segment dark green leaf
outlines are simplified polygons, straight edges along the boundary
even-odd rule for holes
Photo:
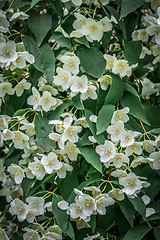
[[[72,98],[72,102],[77,109],[81,110],[85,109],[84,108],[80,95],[80,93],[78,94]]]
[[[150,125],[156,128],[158,128],[160,125],[160,109],[156,107],[149,104],[143,104],[144,109],[147,116],[148,122],[149,120]]]
[[[137,97],[133,94],[129,92],[125,92],[125,95],[124,93],[122,100],[121,98],[121,103],[123,107],[129,107],[130,110],[129,113],[130,114],[139,119],[145,123],[149,125],[149,122],[148,121],[145,113],[141,103],[138,97]]]
[[[47,13],[41,15],[37,14],[31,15],[28,20],[28,22],[29,26],[35,37],[37,42],[38,48],[41,45],[45,37],[50,29],[51,29],[52,25],[52,17]]]
[[[97,119],[96,125],[97,129],[97,134],[99,134],[105,131],[109,125],[111,121],[115,108],[115,106],[110,104],[105,104],[107,105],[103,105],[103,106],[99,112]]]
[[[142,46],[140,42],[138,41],[128,41],[124,46],[124,55],[125,59],[129,62],[129,65],[135,64],[135,63],[139,62],[139,58],[142,50]]]
[[[90,48],[84,47],[86,46],[82,46],[77,48],[77,56],[80,58],[80,62],[82,66],[86,72],[88,74],[95,78],[97,78],[101,76],[104,73],[106,65],[106,62],[101,51],[100,51],[96,48],[92,47]]]
[[[100,144],[104,143],[105,139],[105,138],[104,134],[101,134],[97,135],[96,132],[96,123],[91,122],[89,118],[92,114],[93,116],[93,112],[90,110],[85,110],[85,112],[86,120],[89,126],[89,128],[97,142]]]
[[[129,198],[125,198],[124,200],[119,202],[119,205],[121,210],[128,221],[132,227],[133,228],[134,219],[135,213],[136,212],[133,206],[128,199]]]
[[[92,231],[94,233],[96,226],[96,215],[93,215],[92,214],[91,219],[89,222],[90,227],[91,225]]]
[[[107,48],[109,43],[111,39],[111,32],[106,32],[103,34],[102,43],[104,50],[106,50],[106,48]]]
[[[31,8],[37,4],[40,0],[32,0],[31,4]]]
[[[37,138],[42,145],[47,146],[51,146],[53,147],[55,143],[50,139],[49,139],[48,135],[51,133],[52,129],[52,125],[48,124],[49,120],[47,118],[43,117],[41,115],[37,115],[34,122],[35,126],[35,133]]]
[[[113,74],[111,74],[112,79],[112,83],[108,93],[106,97],[105,103],[115,104],[122,98],[124,89],[124,83],[122,79],[118,76]]]
[[[154,235],[156,239],[156,240],[160,240],[160,228],[155,228],[154,231]]]
[[[124,237],[123,240],[140,240],[152,229],[145,223],[144,223],[140,225],[136,225],[133,229],[130,229]]]
[[[49,0],[49,1],[51,5],[55,11],[56,13],[57,11],[57,14],[61,16],[62,14],[63,16],[63,5],[61,1],[57,0]]]
[[[137,198],[129,198],[130,201],[133,205],[136,210],[141,214],[144,219],[147,217],[145,217],[146,213],[146,208],[145,204],[141,198],[139,197],[135,197]]]
[[[55,68],[55,57],[54,53],[51,48],[47,43],[43,44],[39,49],[35,41],[32,37],[26,36],[23,37],[23,42],[27,51],[32,54],[35,58],[35,63],[33,64],[38,70],[42,72],[49,82],[50,83],[54,82],[53,81],[53,76]]]
[[[132,12],[133,12],[138,8],[142,6],[145,2],[144,0],[122,0],[122,4],[121,9],[120,18],[122,18],[126,16]]]
[[[60,116],[66,108],[72,105],[72,103],[64,103],[60,105],[52,112],[50,114],[49,112],[48,119],[52,120],[56,120],[59,119]]]
[[[87,41],[86,37],[83,37],[75,39],[75,42],[81,43],[82,44],[89,48],[90,46],[88,40]]]
[[[83,147],[79,148],[80,151],[83,156],[88,163],[89,163],[96,169],[100,172],[102,172],[102,166],[99,155],[98,155],[93,147],[86,146],[88,147]]]
[[[55,194],[54,194],[52,198],[52,205],[53,213],[56,219],[57,223],[64,233],[65,233],[68,227],[68,216],[66,212],[66,211],[60,209],[57,204],[62,200],[64,199],[59,195]],[[70,229],[70,226],[69,227]]]
[[[73,240],[75,240],[75,236],[73,228],[71,223],[69,222],[68,221],[66,232],[65,233]]]

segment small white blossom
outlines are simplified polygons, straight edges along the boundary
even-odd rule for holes
[[[102,163],[103,162],[106,163],[107,162],[116,155],[116,148],[112,142],[107,140],[106,140],[104,144],[105,145],[98,145],[96,148],[96,152],[100,155],[100,159]]]
[[[71,82],[71,74],[67,71],[59,67],[56,69],[56,71],[58,75],[54,77],[54,84],[58,86],[61,86],[63,90],[67,90],[70,86]]]
[[[128,76],[128,77],[131,76],[132,72],[132,70],[127,61],[125,60],[117,60],[115,61],[114,62],[114,66],[113,64],[112,72],[115,74],[119,74],[121,77]]]
[[[41,105],[43,110],[46,112],[48,112],[50,110],[51,106],[55,105],[56,103],[56,99],[53,97],[52,96],[50,92],[46,91],[44,91],[42,96],[39,101],[39,105]]]
[[[46,172],[45,171],[43,164],[42,165],[41,161],[37,160],[39,159],[35,157],[34,160],[36,161],[29,163],[28,167],[32,172],[33,176],[34,174],[38,180],[42,180],[45,175]]]
[[[57,170],[61,168],[62,167],[62,163],[58,161],[57,156],[54,152],[51,152],[47,155],[49,156],[46,156],[44,155],[41,160],[42,165],[43,164],[45,171],[49,174],[50,174],[54,171],[52,170]]]
[[[8,168],[8,172],[14,176],[14,181],[15,179],[16,184],[20,184],[22,181],[24,177],[24,175],[23,171],[21,167],[15,164],[11,164]]]
[[[28,212],[28,206],[19,199],[17,198],[15,199],[11,202],[11,206],[9,210],[9,212],[13,215],[17,215],[18,220],[21,222],[25,220]]]
[[[129,110],[129,109],[130,108],[127,107],[123,108],[124,109],[114,111],[111,121],[111,124],[115,124],[116,122],[120,120],[124,122],[125,124],[129,119],[129,118],[127,114],[128,114]]]

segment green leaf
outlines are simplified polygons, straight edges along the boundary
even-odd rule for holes
[[[87,146],[88,147],[83,147],[79,148],[80,151],[83,156],[88,163],[89,163],[96,169],[100,172],[102,172],[102,166],[99,155],[98,155],[93,147]]]
[[[64,233],[66,233],[66,231],[68,227],[68,218],[69,218],[66,212],[66,211],[60,209],[57,204],[58,204],[59,201],[63,200],[63,199],[60,195],[54,194],[52,198],[52,205],[53,213],[56,219],[57,223]]]
[[[24,178],[22,182],[21,186],[23,190],[24,195],[25,197],[28,196],[29,193],[32,188],[33,183],[37,181],[37,179],[33,178],[35,179],[32,179]]]
[[[40,0],[32,0],[31,5],[31,7],[29,8],[31,8],[37,4]]]
[[[111,39],[111,32],[104,32],[102,39],[102,44],[105,51],[106,49],[107,48],[109,43]]]
[[[156,240],[160,240],[160,228],[155,228],[153,232],[154,232],[154,237],[155,235]]]
[[[79,140],[77,144],[77,146],[78,148],[83,146],[90,145],[91,145],[91,143],[88,138],[90,136],[92,136],[92,134],[90,130],[89,129],[85,131],[85,132]]]
[[[52,120],[56,120],[59,119],[60,116],[66,108],[72,105],[72,103],[64,103],[60,105],[52,112],[50,114],[49,112],[48,119]]]
[[[75,37],[75,42],[80,43],[84,45],[89,48],[90,48],[90,46],[88,40],[87,41],[86,37],[80,37],[82,38],[78,38],[76,39]]]
[[[137,225],[132,229],[130,229],[124,237],[123,240],[140,240],[152,229],[147,225],[149,224],[144,223],[143,224]]]
[[[47,146],[51,146],[53,147],[55,143],[54,142],[53,140],[49,139],[48,135],[51,133],[52,129],[52,125],[48,124],[49,120],[46,118],[41,116],[41,115],[37,115],[34,122],[35,126],[35,133],[37,138],[42,145]]]
[[[23,38],[23,42],[25,47],[28,52],[32,54],[35,58],[35,63],[33,64],[39,71],[43,72],[44,75],[47,79],[49,83],[52,83],[53,81],[53,76],[55,69],[55,61],[56,61],[54,53],[51,48],[47,43],[43,44],[39,49],[33,37],[25,36]]]
[[[149,125],[150,125],[148,121],[145,113],[141,103],[138,97],[137,97],[133,94],[129,92],[125,92],[125,95],[124,93],[123,97],[120,102],[121,102],[122,106],[125,107],[129,107],[130,110],[129,113],[130,114],[139,119],[143,122]]]
[[[148,132],[155,134],[160,134],[160,128],[155,128],[157,129],[152,129]]]
[[[83,103],[80,96],[80,93],[77,94],[77,95],[72,98],[72,102],[77,109],[82,110],[84,109]]]
[[[99,112],[97,119],[96,125],[97,129],[97,134],[99,134],[105,131],[109,125],[111,121],[115,108],[115,106],[110,104],[105,104],[107,105],[103,105],[103,106]]]
[[[149,120],[150,125],[156,128],[158,128],[160,125],[160,109],[156,107],[149,104],[143,104],[143,107],[147,116],[148,122]]]
[[[129,198],[130,201],[133,205],[136,210],[141,214],[144,219],[146,219],[145,214],[146,216],[146,208],[145,204],[141,198],[139,197],[135,197],[137,198]]]
[[[113,74],[110,74],[112,78],[112,83],[108,93],[106,97],[105,103],[115,104],[122,98],[124,90],[124,83],[122,79],[118,76]]]
[[[100,51],[96,48],[92,47],[90,48],[84,47],[86,46],[82,46],[77,48],[77,55],[80,59],[80,62],[86,73],[90,75],[95,78],[97,78],[99,77],[105,72],[106,62],[101,51]]]
[[[136,90],[133,86],[128,83],[125,82],[124,85],[124,90],[130,92],[139,98],[139,96]]]
[[[93,116],[93,112],[90,110],[85,110],[85,114],[86,120],[89,126],[89,128],[97,142],[100,144],[104,143],[105,139],[105,138],[104,134],[98,134],[97,136],[96,131],[96,123],[91,122],[89,118],[92,114]]]
[[[65,233],[73,240],[75,240],[75,236],[73,228],[71,223],[69,222],[68,221],[66,232]]]
[[[96,226],[96,215],[91,215],[91,220],[89,222],[90,227],[91,225],[92,231],[94,233]]]
[[[30,108],[26,108],[24,109],[20,109],[15,112],[13,116],[13,117],[18,116],[22,116],[27,112],[25,111],[31,110],[32,112],[32,109]]]
[[[124,46],[124,55],[125,59],[129,62],[129,65],[135,64],[135,63],[139,62],[139,58],[142,50],[142,46],[140,42],[141,41],[128,41]]]
[[[125,198],[124,200],[119,202],[119,205],[121,210],[128,221],[132,227],[133,228],[134,219],[135,213],[136,212],[133,206],[128,199],[129,198]]]
[[[54,178],[52,177],[56,174],[52,173],[54,174],[47,175],[41,180],[37,180],[34,185],[31,189],[29,193],[30,193],[30,196],[34,194],[38,188],[42,187],[44,183],[48,182],[51,178]]]
[[[71,43],[69,39],[65,37],[64,36],[62,33],[58,32],[53,32],[53,33],[50,38],[49,41],[56,41],[54,42],[58,43],[59,47],[67,47],[71,46]]]
[[[57,14],[61,16],[62,14],[63,16],[63,5],[61,1],[57,0],[49,0],[50,3],[53,8]]]
[[[132,12],[134,12],[136,9],[141,7],[145,2],[144,0],[123,0],[122,2],[121,9],[120,18],[122,18],[126,16]]]
[[[144,133],[144,131],[142,127],[140,127],[142,126],[138,124],[136,120],[133,120],[135,119],[130,116],[129,120],[126,124],[125,122],[125,126],[128,130],[137,131],[143,133]]]
[[[41,45],[45,37],[50,29],[51,29],[52,25],[52,17],[47,13],[41,15],[39,14],[35,14],[30,16],[28,20],[28,24],[30,28],[36,39],[38,47]]]
[[[62,182],[60,188],[60,192],[62,197],[66,200],[67,200],[74,188],[76,188],[78,186],[78,182],[77,173],[75,170],[75,167],[73,171],[74,172],[67,174],[67,175],[63,181]]]

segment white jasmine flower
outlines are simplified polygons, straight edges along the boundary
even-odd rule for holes
[[[35,175],[38,180],[42,180],[45,175],[46,172],[45,171],[43,164],[42,165],[41,161],[37,160],[39,159],[35,157],[34,159],[35,161],[28,164],[28,168],[31,170],[33,175]]]
[[[44,214],[44,198],[42,197],[34,197],[30,196],[26,198],[26,202],[29,204],[28,207],[29,210],[34,211],[34,212],[36,215],[40,215]]]
[[[86,24],[86,17],[79,13],[74,13],[74,15],[76,18],[76,19],[73,23],[73,27],[74,29],[78,29],[82,28],[82,26]]]
[[[19,131],[15,131],[14,132],[13,131],[14,135],[13,141],[15,148],[20,149],[24,149],[25,147],[29,148],[29,142],[28,144],[29,138],[26,134],[25,134]]]
[[[86,23],[82,29],[81,27],[81,32],[87,37],[88,41],[93,42],[93,40],[101,41],[100,40],[102,39],[103,33],[103,27],[101,23],[100,22],[96,22],[94,19],[88,18],[86,19]],[[89,35],[89,39],[88,37]]]
[[[156,213],[154,209],[152,208],[146,208],[146,217],[148,217],[155,213]]]
[[[116,148],[112,142],[107,140],[106,140],[104,144],[105,145],[98,145],[96,148],[96,152],[100,155],[100,159],[102,163],[103,162],[106,163],[107,162],[116,155]]]
[[[4,140],[7,141],[5,140],[10,140],[14,139],[15,135],[14,134],[11,130],[7,129],[4,129],[2,135]]]
[[[151,55],[151,51],[147,48],[143,46],[142,45],[142,50],[140,55],[140,59],[142,59],[147,55],[145,54],[150,55]]]
[[[25,168],[24,171],[26,174],[27,178],[32,179],[34,178],[34,176],[32,172],[29,168]]]
[[[111,134],[111,140],[115,143],[119,141],[120,139],[121,134],[124,132],[125,132],[124,127],[124,122],[120,120],[119,120],[115,122],[115,124],[109,126],[106,131],[107,131],[107,133]],[[111,119],[113,119],[112,121],[114,122],[114,118]]]
[[[37,108],[39,104],[40,96],[39,91],[34,87],[32,87],[32,93],[34,94],[27,99],[27,104],[29,105],[33,105],[33,108],[34,110],[37,109]]]
[[[97,119],[97,116],[95,115],[91,115],[89,118],[90,121],[96,123]]]
[[[149,36],[154,36],[155,38],[155,42],[158,44],[160,44],[160,25],[152,25],[148,27],[147,28],[146,30]]]
[[[86,194],[84,194],[84,196],[79,197],[76,201],[76,205],[80,207],[86,216],[86,217],[92,215],[93,211],[96,210],[96,206],[95,199],[92,197]]]
[[[149,96],[157,92],[156,91],[154,88],[154,84],[147,78],[144,78],[143,81],[141,81],[143,87],[142,90],[142,94],[141,92],[142,96]]]
[[[159,170],[160,168],[160,151],[156,152],[154,152],[149,155],[150,158],[154,160],[153,163],[153,165],[151,165],[152,168],[156,170]]]
[[[70,165],[65,163],[62,163],[62,167],[56,171],[59,178],[65,178],[66,176],[66,171],[72,171],[73,169],[74,168]]]
[[[27,13],[21,12],[18,12],[14,13],[10,19],[10,21],[12,21],[16,19],[17,18],[21,20],[25,20],[28,19],[29,15],[25,14]]]
[[[38,233],[36,233],[38,232],[32,229],[30,229],[26,227],[22,230],[26,231],[27,232],[23,235],[23,239],[26,240],[32,239],[33,240],[40,240],[40,237]]]
[[[124,122],[125,124],[129,119],[129,118],[127,114],[129,112],[129,108],[127,107],[123,108],[124,109],[114,111],[111,121],[111,124],[115,124],[116,122],[120,120]]]
[[[80,61],[78,57],[73,54],[69,55],[66,54],[64,55],[59,59],[64,63],[63,67],[65,71],[66,70],[68,72],[70,72],[76,75],[77,74],[79,73],[79,67]]]
[[[48,112],[50,110],[51,106],[55,105],[56,103],[56,99],[53,97],[52,96],[50,92],[46,91],[44,91],[42,97],[40,97],[39,104],[40,105],[41,105],[43,110],[46,112]]]
[[[107,194],[101,194],[99,195],[95,198],[96,204],[96,208],[97,212],[101,215],[105,215],[106,213],[106,207],[114,204],[115,202],[116,201]]]
[[[117,169],[119,170],[116,170],[111,172],[111,176],[115,177],[122,178],[128,175],[127,174],[125,171],[121,170]]]
[[[151,200],[149,196],[145,195],[144,194],[141,198],[145,204],[146,205],[148,205],[149,204]]]
[[[114,62],[114,66],[113,64],[112,72],[115,74],[119,74],[121,77],[128,76],[128,77],[131,76],[132,72],[132,70],[127,61],[125,60],[117,60],[115,61]]]
[[[84,117],[80,118],[78,118],[75,122],[74,124],[77,125],[81,124],[79,125],[83,126],[81,127],[88,128],[88,123],[86,122],[86,118]]]
[[[17,59],[16,46],[14,41],[8,41],[7,43],[3,42],[0,45],[0,62],[2,63],[6,63],[14,61]]]
[[[134,168],[142,164],[143,163],[151,163],[149,164],[153,163],[153,159],[151,158],[145,158],[141,156],[138,157],[137,157],[131,162],[131,166],[129,166]]]
[[[15,164],[11,164],[11,166],[9,166],[7,170],[8,170],[8,172],[14,176],[14,181],[15,179],[16,184],[20,184],[22,181],[24,177],[24,175],[23,171],[21,167]]]
[[[15,89],[16,94],[18,97],[22,95],[25,89],[27,90],[30,89],[31,85],[31,83],[29,83],[24,79],[18,83],[15,87],[14,89]]]
[[[141,155],[142,151],[141,143],[137,142],[134,142],[132,145],[128,146],[127,147],[125,151],[126,155],[129,156],[133,154],[134,153],[138,155]]]
[[[100,24],[101,23],[103,28],[103,32],[107,32],[112,30],[112,24],[110,23],[110,19],[106,16],[100,20]]]
[[[0,11],[0,32],[6,33],[7,32],[9,27],[9,23],[4,12],[1,10]]]
[[[81,96],[82,100],[86,100],[86,99],[90,98],[94,100],[97,99],[96,87],[92,85],[89,85],[87,91],[86,92],[81,94]]]
[[[110,190],[108,193],[109,196],[114,198],[119,201],[120,201],[124,200],[125,196],[121,189],[113,188],[115,189]]]
[[[111,159],[111,161],[116,168],[119,168],[125,164],[129,164],[129,159],[125,154],[121,153],[117,153],[114,157],[114,158]]]
[[[49,156],[46,156],[44,155],[41,160],[41,164],[42,163],[44,167],[46,172],[49,174],[50,174],[54,171],[52,170],[57,170],[61,168],[62,167],[62,163],[58,161],[57,156],[54,152],[51,152],[47,155]]]
[[[98,232],[97,234],[95,234],[91,236],[89,236],[83,239],[84,240],[92,240],[97,238],[101,236],[100,235]]]
[[[122,147],[126,147],[133,144],[134,142],[134,133],[131,131],[127,131],[123,132],[120,136],[121,144],[120,142],[121,146]]]
[[[55,88],[48,84],[47,84],[43,86],[38,89],[43,92],[44,91],[48,91],[49,92],[54,96],[55,96],[59,93],[58,92]]]
[[[85,216],[85,213],[82,208],[82,207],[79,206],[75,203],[71,203],[68,209],[69,215],[70,213],[71,218],[76,219],[78,218],[83,219],[85,220],[87,216],[86,214]]]
[[[69,126],[69,127],[65,129],[62,135],[62,141],[65,142],[68,140],[74,143],[78,142],[78,134],[76,133],[80,133],[82,131],[82,127],[80,126]]]
[[[96,143],[97,142],[95,138],[93,137],[95,136],[89,136],[88,138],[91,143]]]
[[[64,149],[64,142],[62,140],[62,136],[60,134],[52,132],[52,133],[49,134],[49,138],[55,141],[58,145],[60,149]]]
[[[14,89],[12,88],[12,84],[8,82],[4,82],[0,83],[0,97],[4,97],[7,93],[9,95],[13,95],[14,93]]]
[[[59,67],[57,67],[56,71],[58,75],[54,77],[54,84],[58,86],[61,86],[63,90],[67,90],[70,86],[71,80],[71,74],[67,71]]]
[[[106,74],[107,75],[103,75],[100,79],[99,77],[98,82],[100,82],[100,85],[103,90],[107,90],[110,85],[111,85],[112,81],[112,80],[111,76]]]
[[[141,189],[142,188],[142,184],[140,180],[138,178],[134,173],[129,173],[128,175],[124,177],[119,179],[120,186],[121,184],[124,188],[121,190],[128,195],[133,195],[136,191]]]
[[[27,123],[29,124],[25,124],[25,125],[20,127],[20,130],[25,130],[26,134],[30,137],[34,136],[35,135],[35,131],[34,124],[32,123]]]
[[[68,202],[64,201],[64,200],[61,201],[57,203],[59,204],[57,204],[60,209],[63,210],[67,210],[69,206]]]
[[[19,199],[17,198],[15,199],[11,202],[11,207],[9,208],[9,212],[13,215],[17,215],[18,220],[21,222],[25,220],[28,212],[28,206]]]
[[[86,92],[88,88],[87,83],[88,83],[88,79],[87,76],[83,75],[81,77],[75,76],[72,78],[72,82],[73,82],[71,85],[71,91],[77,93],[79,92],[84,93]]]
[[[106,69],[108,70],[112,69],[115,61],[117,60],[115,56],[114,55],[112,56],[108,54],[104,54],[104,57],[106,61]]]
[[[64,152],[67,154],[68,158],[72,161],[76,161],[77,159],[77,155],[78,157],[79,150],[74,143],[73,143],[69,141],[68,140],[64,148]]]
[[[137,30],[137,40],[139,40],[143,42],[148,42],[148,34],[146,30],[147,29],[139,29],[141,30]]]

